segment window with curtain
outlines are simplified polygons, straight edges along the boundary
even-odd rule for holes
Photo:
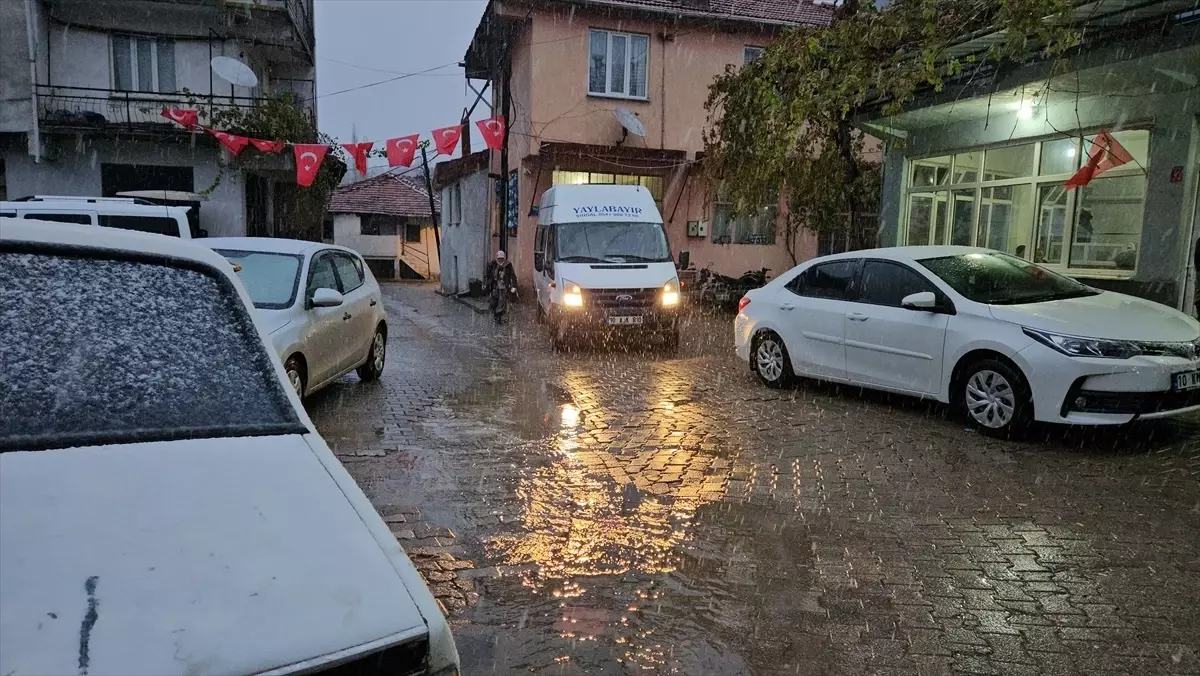
[[[176,91],[175,46],[172,40],[120,35],[114,35],[112,39],[113,63],[113,81],[115,89],[130,91],[161,93],[172,93]]]
[[[908,245],[953,244],[980,246],[1002,251],[1051,267],[1084,271],[1105,271],[1118,275],[1134,271],[1140,246],[1146,191],[1146,172],[1150,131],[1134,129],[1110,133],[1132,155],[1134,161],[1107,171],[1085,186],[1068,192],[1064,185],[1087,158],[1095,136],[1061,138],[982,149],[967,149],[943,156],[910,160],[904,212],[905,230],[901,241]]]
[[[714,243],[754,244],[775,244],[776,226],[778,214],[778,194],[773,194],[767,201],[750,212],[734,217],[734,205],[724,190],[718,190],[714,208],[710,235]]]
[[[649,36],[593,29],[589,32],[589,68],[588,72],[589,94],[602,96],[647,99],[649,44]]]

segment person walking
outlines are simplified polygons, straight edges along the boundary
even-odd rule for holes
[[[516,277],[515,272],[504,251],[500,250],[496,254],[495,259],[489,263],[486,273],[487,288],[490,294],[489,305],[496,323],[500,323],[507,310],[510,295],[516,295]]]

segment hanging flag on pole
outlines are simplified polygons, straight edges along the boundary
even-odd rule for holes
[[[250,143],[250,138],[233,134],[208,128],[206,130],[212,135],[227,149],[236,156]]]
[[[484,120],[477,121],[476,123],[483,137],[485,145],[488,149],[498,150],[502,148],[504,143],[506,130],[504,118],[501,115]]]
[[[250,139],[250,143],[258,150],[265,153],[277,153],[281,151],[286,147],[286,143],[261,139],[255,139]]]
[[[199,120],[197,110],[191,109],[175,108],[163,107],[161,115],[166,118],[179,124],[190,130],[195,128],[198,124]]]
[[[408,167],[412,164],[417,146],[419,135],[413,135],[388,139],[385,144],[388,161],[390,167]]]
[[[297,180],[298,185],[305,187],[311,186],[315,179],[329,146],[321,144],[293,144],[296,164]]]
[[[463,129],[462,125],[456,125],[454,126],[437,129],[431,132],[438,153],[444,155],[452,155],[456,149]]]
[[[355,166],[359,174],[365,176],[367,172],[367,155],[373,145],[372,141],[356,143],[341,144],[341,147],[347,151],[354,160]]]
[[[1102,129],[1092,142],[1092,146],[1087,163],[1082,167],[1066,182],[1065,187],[1067,191],[1086,185],[1094,178],[1108,170],[1127,163],[1133,161],[1132,155],[1114,138],[1107,131]]]

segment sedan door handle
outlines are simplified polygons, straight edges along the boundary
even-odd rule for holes
[[[370,301],[370,306],[374,307],[375,306],[377,305],[377,300],[373,298]]]
[[[343,316],[343,320],[345,321],[351,319],[352,315],[348,312],[345,312]]]
[[[847,318],[852,321],[865,321],[869,319],[867,315],[859,313],[848,313]]]
[[[790,311],[794,309],[796,305],[789,303],[785,303],[780,305],[780,309],[786,311]]]

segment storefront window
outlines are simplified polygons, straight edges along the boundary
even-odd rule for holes
[[[598,172],[575,171],[555,170],[552,175],[552,185],[570,184],[579,185],[583,184],[634,185],[640,185],[646,188],[651,194],[660,212],[662,211],[663,190],[664,186],[663,177],[659,176],[617,174]]]
[[[966,150],[952,155],[911,160],[910,167],[911,184],[907,198],[905,243],[911,245],[938,244],[972,245],[996,249],[1034,261],[1071,270],[1127,274],[1135,269],[1140,246],[1146,189],[1146,170],[1150,132],[1146,130],[1123,130],[1111,134],[1132,156],[1134,161],[1109,170],[1080,189],[1068,191],[1064,185],[1087,157],[1094,136],[1057,139],[977,150]]]

